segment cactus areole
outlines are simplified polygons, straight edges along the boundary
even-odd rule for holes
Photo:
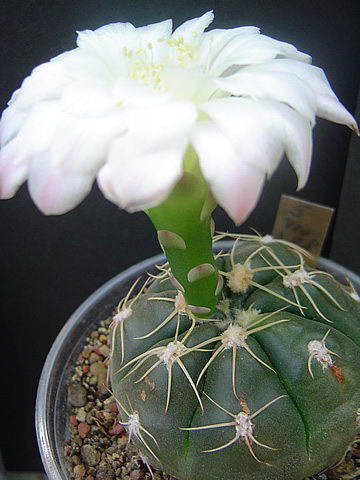
[[[175,283],[168,263],[160,268],[159,276],[147,280],[141,289],[131,292],[119,305],[112,326],[112,342],[109,368],[113,393],[118,403],[122,423],[128,430],[130,438],[138,447],[146,463],[162,469],[179,480],[225,479],[230,480],[299,480],[319,472],[340,459],[360,430],[360,302],[351,285],[339,285],[329,273],[308,268],[304,260],[304,252],[294,245],[274,240],[270,237],[229,235],[233,242],[232,249],[215,254],[216,275],[222,279],[223,288],[219,289],[214,313],[200,316],[187,304],[179,279]],[[183,249],[182,235],[178,231],[166,236],[167,248]],[[213,268],[206,268],[206,279],[214,275]],[[215,281],[204,286],[213,294]],[[203,282],[202,273],[194,281]]]

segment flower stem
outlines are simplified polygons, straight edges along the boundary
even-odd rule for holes
[[[190,309],[197,317],[205,317],[211,314],[216,307],[219,282],[219,277],[212,249],[211,215],[216,205],[209,191],[208,186],[202,176],[191,172],[186,172],[166,200],[160,205],[147,211],[148,215],[158,232],[158,238],[169,262],[174,283],[184,294]]]

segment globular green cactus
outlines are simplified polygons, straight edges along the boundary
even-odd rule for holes
[[[162,469],[179,480],[296,480],[315,474],[338,460],[359,432],[360,422],[360,302],[352,288],[340,285],[329,274],[309,268],[304,261],[304,252],[294,245],[260,236],[234,237],[232,249],[216,254],[216,264],[224,283],[215,312],[208,318],[197,318],[188,306],[181,290],[173,287],[165,265],[158,279],[148,281],[138,293],[131,292],[120,303],[112,325],[110,372],[113,392],[118,402],[123,424],[127,427],[131,439],[139,448],[148,464]]]

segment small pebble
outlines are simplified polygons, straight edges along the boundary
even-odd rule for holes
[[[94,351],[90,354],[89,359],[90,364],[96,363],[97,362],[101,362],[103,359],[101,355],[100,355]]]
[[[85,348],[82,352],[81,356],[83,357],[81,358],[88,359],[92,351],[90,348]]]
[[[111,435],[123,435],[126,431],[123,425],[120,425],[118,422],[118,424],[108,430],[108,434]]]
[[[76,415],[71,415],[69,418],[71,423],[76,426],[80,423],[79,422]]]
[[[90,426],[86,423],[83,422],[78,425],[78,431],[81,438],[86,438],[90,431]]]
[[[81,407],[85,405],[87,401],[87,390],[79,383],[72,383],[72,382],[68,384],[68,399],[71,405],[75,407]]]
[[[86,416],[87,414],[84,408],[85,407],[80,407],[78,411],[76,417],[75,417],[78,423],[82,423],[86,421]]]
[[[99,349],[100,354],[105,358],[109,356],[110,352],[110,348],[106,345],[102,345]]]
[[[104,365],[103,361],[97,361],[99,362],[95,362],[90,365],[90,373],[95,376],[99,377],[102,376],[106,377],[107,371],[106,367]]]
[[[118,413],[118,409],[117,405],[115,401],[112,401],[109,405],[109,410],[115,413]]]
[[[114,480],[114,472],[113,468],[109,465],[104,464],[106,465],[101,465],[97,470],[96,477],[95,475],[95,480]]]
[[[78,465],[82,462],[80,462],[80,458],[77,455],[73,455],[72,457],[72,461],[74,465]]]
[[[83,464],[79,464],[74,467],[74,473],[75,479],[80,479],[84,477],[86,473],[86,470],[84,465]]]
[[[136,469],[138,470],[133,470],[130,474],[130,480],[140,480],[144,478],[145,474],[143,470],[141,469]]]
[[[118,439],[118,447],[120,451],[125,451],[126,447],[128,444],[128,438],[125,436],[123,436]]]
[[[101,460],[101,456],[99,452],[90,445],[86,444],[81,447],[81,457],[84,462],[88,465],[93,467],[97,465],[100,461]]]

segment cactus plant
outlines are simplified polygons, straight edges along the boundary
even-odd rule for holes
[[[197,318],[188,307],[181,291],[172,285],[169,272],[164,265],[158,278],[153,279],[137,294],[127,298],[119,307],[114,317],[110,366],[112,390],[118,402],[123,423],[148,464],[162,468],[179,480],[226,479],[296,480],[315,474],[338,460],[356,436],[360,426],[360,302],[351,288],[339,284],[327,273],[309,268],[304,261],[305,252],[292,244],[274,240],[270,236],[232,236],[233,246],[229,251],[216,253],[216,265],[225,282],[215,312],[208,318]]]

